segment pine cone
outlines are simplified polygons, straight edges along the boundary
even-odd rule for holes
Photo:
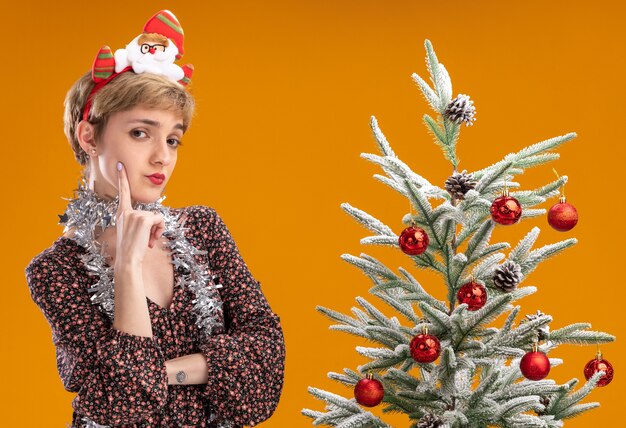
[[[446,180],[445,185],[446,190],[456,199],[464,199],[465,195],[469,190],[474,189],[477,183],[472,174],[467,174],[465,169],[460,173],[456,172]]]
[[[511,260],[507,260],[506,262],[496,268],[494,273],[493,280],[495,286],[505,292],[512,292],[520,282],[522,278],[521,266]]]
[[[465,94],[460,94],[450,102],[444,111],[443,116],[453,122],[459,125],[465,122],[466,126],[471,126],[476,119],[474,118],[475,108],[473,105],[473,101]]]
[[[418,421],[417,428],[437,428],[443,425],[443,421],[433,414],[427,413],[429,414],[426,414]]]
[[[538,340],[544,340],[548,339],[550,329],[548,325],[543,326],[537,329],[538,336]],[[525,319],[522,320],[521,323],[532,321],[541,316],[545,315],[544,313],[539,310],[538,309],[536,314],[534,314],[526,315]]]

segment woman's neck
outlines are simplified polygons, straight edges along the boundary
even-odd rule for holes
[[[95,180],[94,183],[90,182],[89,187],[90,190],[94,192],[97,197],[102,200],[107,202],[112,201],[115,197],[117,195],[112,195],[108,194],[105,190],[100,189],[99,186],[95,185]]]

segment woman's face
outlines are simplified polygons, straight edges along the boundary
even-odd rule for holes
[[[166,185],[170,179],[176,163],[178,145],[183,135],[183,124],[181,115],[171,111],[146,108],[139,105],[131,110],[112,113],[97,145],[98,155],[96,159],[97,167],[92,169],[95,175],[94,191],[101,196],[113,198],[118,194],[118,173],[116,167],[118,161],[122,162],[126,169],[129,182],[132,201],[147,203],[156,201],[162,194]],[[162,174],[165,178],[161,181],[148,178],[153,174]]]

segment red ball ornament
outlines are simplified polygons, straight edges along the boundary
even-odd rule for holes
[[[410,343],[410,352],[414,360],[420,363],[429,363],[434,361],[439,357],[441,348],[439,339],[435,336],[425,332],[418,335],[413,338]]]
[[[379,404],[382,400],[384,396],[384,389],[381,382],[373,378],[369,372],[366,377],[366,378],[359,380],[354,389],[354,395],[357,402],[363,406],[369,407],[373,407]]]
[[[598,388],[604,386],[608,384],[612,381],[613,377],[613,368],[610,362],[602,358],[602,355],[599,351],[596,358],[592,360],[587,363],[584,369],[584,374],[586,379],[589,380],[596,372],[600,371],[604,371],[605,373],[599,380],[597,384]]]
[[[534,350],[525,354],[520,361],[520,368],[523,375],[530,380],[540,380],[544,378],[549,374],[550,368],[550,363],[548,357],[543,352],[537,351],[535,347]]]
[[[494,221],[503,225],[511,225],[519,221],[522,214],[522,208],[519,202],[514,197],[508,196],[508,192],[497,198],[492,203],[490,210],[491,215]]]
[[[484,286],[478,283],[472,281],[465,284],[458,290],[457,295],[457,299],[459,304],[466,303],[468,306],[468,310],[472,311],[476,311],[484,306],[487,300],[487,294],[486,290]]]
[[[427,234],[422,228],[411,226],[402,231],[399,237],[399,245],[403,252],[409,255],[418,255],[423,253],[427,249],[429,242],[429,238]]]
[[[563,232],[571,230],[578,222],[578,214],[576,208],[572,205],[566,202],[565,196],[562,196],[557,204],[553,205],[548,212],[548,222],[555,230]]]

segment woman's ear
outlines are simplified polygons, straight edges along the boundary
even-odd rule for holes
[[[93,153],[93,150],[96,149],[95,132],[93,125],[87,121],[81,120],[76,128],[76,138],[84,151],[88,154]]]

